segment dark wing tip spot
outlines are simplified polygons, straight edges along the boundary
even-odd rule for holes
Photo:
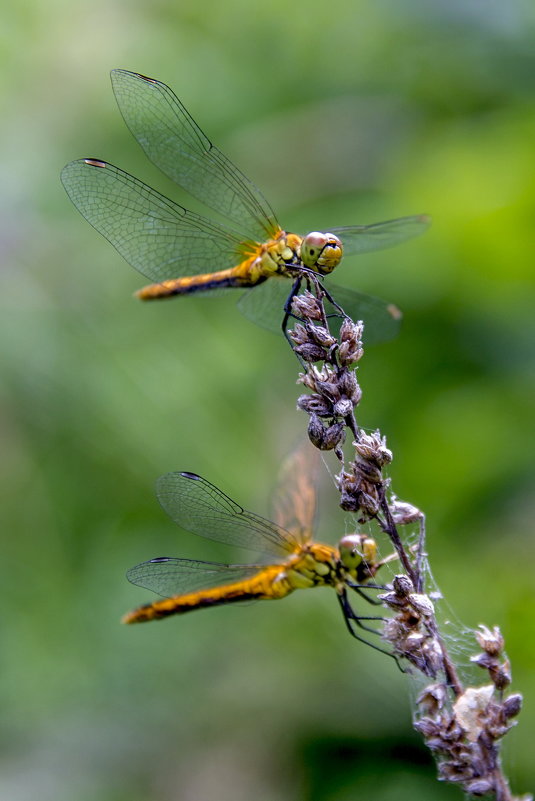
[[[160,563],[169,561],[171,559],[168,557],[157,557],[150,560],[149,559],[150,563]]]
[[[83,161],[90,166],[96,166],[94,167],[104,168],[107,166],[106,162],[97,159],[87,158]]]
[[[132,73],[132,74],[141,79],[148,82],[153,83],[157,83],[159,82],[155,79],[140,73]]]
[[[179,474],[183,477],[188,478],[194,480],[202,480],[200,476],[194,473],[185,471],[183,471]]]

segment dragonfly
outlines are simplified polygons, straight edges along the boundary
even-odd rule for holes
[[[192,472],[170,472],[157,481],[157,496],[164,510],[176,524],[193,533],[211,540],[256,552],[256,563],[227,564],[161,556],[128,569],[126,576],[130,582],[161,595],[161,599],[143,605],[124,615],[122,622],[129,624],[155,620],[204,608],[244,601],[280,599],[299,589],[330,587],[335,590],[348,630],[357,639],[372,645],[355,630],[355,626],[377,633],[376,629],[363,625],[362,620],[377,620],[377,617],[358,615],[351,606],[347,592],[352,589],[370,601],[363,589],[384,588],[371,582],[382,565],[394,557],[378,560],[376,540],[363,533],[345,534],[336,547],[312,541],[316,511],[317,452],[307,443],[296,450],[284,463],[274,495],[274,520],[269,520],[245,509],[204,478]]]
[[[204,134],[172,90],[162,82],[137,73],[115,68],[111,73],[112,86],[122,117],[149,159],[168,177],[222,218],[218,221],[186,209],[114,165],[96,158],[79,159],[64,166],[60,178],[71,200],[88,222],[102,234],[132,266],[153,282],[136,293],[143,301],[197,293],[212,293],[229,288],[244,289],[238,305],[245,317],[270,330],[281,330],[282,309],[289,309],[289,298],[296,294],[307,275],[327,276],[339,265],[343,254],[348,256],[390,247],[422,233],[430,223],[426,215],[409,216],[369,225],[355,225],[300,235],[283,230],[264,195]],[[351,318],[364,320],[368,342],[383,341],[397,335],[401,314],[397,307],[382,300],[326,281],[325,288]]]

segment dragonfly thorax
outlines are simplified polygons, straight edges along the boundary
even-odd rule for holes
[[[281,231],[277,237],[258,246],[257,255],[247,268],[253,284],[262,278],[268,278],[275,275],[288,275],[301,266],[300,254],[301,236]]]
[[[304,266],[314,270],[322,274],[330,274],[340,262],[343,254],[343,248],[340,239],[331,233],[311,232],[304,237],[301,244],[300,253],[301,260]]]
[[[284,571],[284,577],[292,589],[309,588],[320,585],[335,585],[339,579],[338,559],[336,550],[330,546],[317,543],[309,543],[299,554],[295,554]]]

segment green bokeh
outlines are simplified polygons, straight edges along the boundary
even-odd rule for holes
[[[344,264],[336,280],[384,296],[403,308],[406,320],[399,341],[368,350],[358,373],[364,390],[360,421],[385,433],[395,456],[391,474],[396,493],[426,510],[434,577],[465,624],[499,624],[505,634],[517,691],[534,698],[533,403],[533,223],[535,212],[534,7],[526,2],[398,2],[264,3],[74,2],[29,0],[3,11],[0,79],[2,103],[0,394],[2,430],[2,511],[0,703],[1,797],[23,801],[167,801],[171,799],[308,799],[322,801],[461,798],[457,789],[436,784],[433,766],[411,728],[408,684],[387,659],[347,638],[331,592],[298,593],[279,603],[215,610],[144,627],[120,627],[119,616],[149,596],[123,579],[127,566],[161,554],[214,558],[214,548],[173,528],[154,501],[153,481],[167,470],[188,469],[205,475],[252,509],[267,514],[269,491],[281,457],[304,431],[305,417],[296,411],[296,364],[284,342],[250,324],[235,311],[233,298],[189,299],[143,306],[130,296],[144,281],[77,215],[59,184],[59,170],[68,160],[90,155],[114,162],[180,201],[185,197],[148,163],[122,122],[106,74],[118,66],[155,76],[171,85],[206,131],[264,191],[287,228],[300,231],[428,212],[435,222],[425,238]],[[533,704],[528,702],[506,752],[507,770],[517,791],[533,789]],[[346,522],[333,505],[322,517],[320,537],[334,543]]]

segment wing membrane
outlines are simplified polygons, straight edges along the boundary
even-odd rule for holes
[[[279,228],[272,210],[260,191],[204,134],[169,87],[158,81],[138,74],[118,69],[111,72],[112,86],[121,112],[128,127],[151,161],[173,180],[209,207],[233,221],[247,237],[262,241]]]
[[[158,480],[156,487],[157,496],[163,508],[173,521],[188,531],[209,539],[253,551],[283,561],[288,555],[299,549],[299,542],[294,535],[276,524],[267,520],[244,509],[208,481],[193,473],[175,472],[164,475]]]
[[[281,328],[284,316],[284,306],[292,287],[292,282],[284,277],[273,276],[261,284],[245,292],[238,301],[237,305],[240,311],[245,317],[259,326],[275,333],[281,333]]]
[[[359,292],[348,288],[333,284],[330,280],[325,280],[325,286],[333,298],[354,321],[363,320],[365,326],[363,340],[365,345],[376,344],[394,339],[399,334],[402,318],[402,312],[394,305],[374,296]],[[325,303],[327,313],[336,313],[335,309],[327,302]]]
[[[344,250],[344,256],[348,256],[392,247],[421,234],[429,227],[431,221],[427,215],[416,215],[373,224],[334,228],[329,231],[341,239]]]
[[[171,597],[214,587],[247,579],[258,573],[263,567],[259,565],[230,565],[185,559],[162,557],[144,562],[129,569],[126,575],[129,581],[134,584],[154,592],[164,597]]]
[[[374,296],[334,284],[329,279],[324,279],[324,284],[335,300],[352,319],[365,321],[365,344],[369,345],[391,340],[399,334],[402,314],[399,309],[394,305]],[[273,277],[259,286],[249,289],[242,295],[237,304],[240,311],[244,316],[262,327],[275,333],[280,333],[284,314],[284,307],[292,286],[288,279]],[[336,314],[336,310],[326,301],[325,306],[328,314]],[[331,320],[331,330],[336,335],[338,327],[335,320]]]
[[[311,540],[316,516],[317,486],[319,459],[319,452],[306,440],[286,459],[282,466],[273,496],[274,519],[277,524],[293,534],[302,545]]]
[[[71,200],[88,222],[105,237],[131,265],[148,278],[157,282],[187,274],[231,268],[241,261],[239,238],[229,230],[180,206],[120,169],[108,163],[90,159],[67,163],[61,174],[62,182]]]

